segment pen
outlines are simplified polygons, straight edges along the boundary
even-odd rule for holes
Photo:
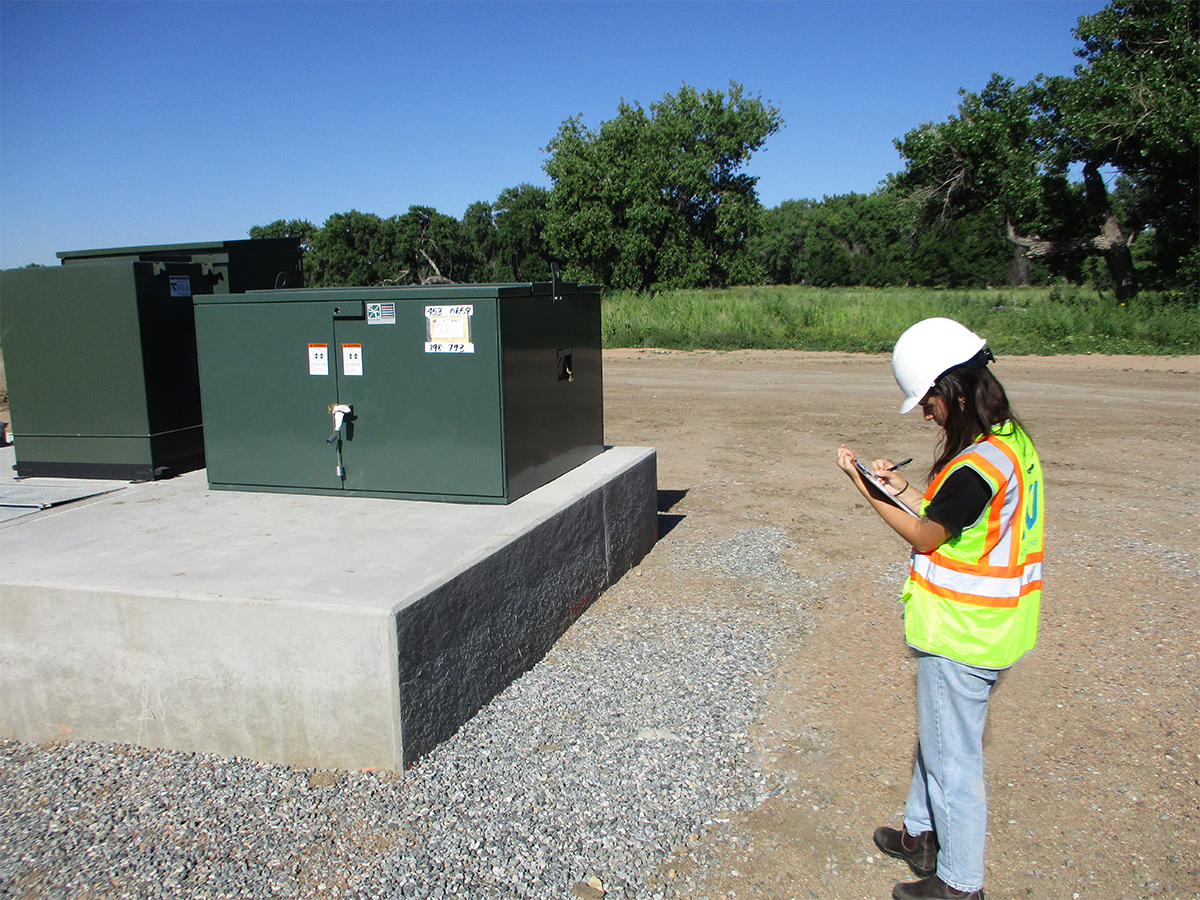
[[[895,471],[908,464],[912,462],[914,458],[908,458],[890,467],[887,471]]]

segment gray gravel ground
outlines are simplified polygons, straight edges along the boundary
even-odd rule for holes
[[[670,898],[682,884],[668,862],[699,846],[701,835],[726,827],[731,813],[755,806],[784,785],[767,783],[755,768],[747,734],[763,698],[773,643],[804,626],[806,597],[818,587],[801,579],[781,555],[795,552],[782,530],[749,528],[723,540],[695,538],[654,553],[666,564],[635,571],[601,599],[536,667],[514,683],[445,743],[404,774],[303,770],[246,760],[97,743],[0,744],[0,897],[482,897],[513,898],[598,897],[595,878],[609,897]],[[688,593],[690,574],[707,587],[703,596]],[[692,852],[690,870],[704,871],[704,861]]]

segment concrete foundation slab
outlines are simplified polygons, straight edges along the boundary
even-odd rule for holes
[[[396,769],[408,764],[446,738],[518,675],[532,666],[595,597],[641,559],[656,539],[656,455],[649,448],[609,448],[599,456],[505,507],[377,499],[208,491],[203,470],[0,522],[0,734],[30,742],[69,738],[213,752],[304,766]]]

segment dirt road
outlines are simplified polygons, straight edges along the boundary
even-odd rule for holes
[[[986,892],[990,898],[1200,898],[1200,692],[1197,487],[1200,358],[1084,357],[1002,358],[995,368],[1039,446],[1047,481],[1046,584],[1039,647],[1004,677],[990,705],[986,745],[990,814]],[[638,571],[639,585],[671,597],[671,555],[703,541],[762,524],[783,528],[799,550],[791,565],[822,585],[807,634],[774,647],[778,664],[754,741],[765,774],[794,780],[792,789],[732,823],[733,837],[703,836],[664,868],[664,877],[692,884],[679,897],[884,899],[895,881],[912,879],[904,864],[879,856],[870,839],[877,824],[899,824],[915,747],[914,663],[904,644],[896,599],[907,556],[905,547],[865,505],[833,461],[842,441],[866,456],[914,457],[913,476],[932,461],[936,427],[896,411],[901,398],[885,356],[794,352],[693,353],[619,350],[605,352],[607,442],[657,447],[665,535]],[[623,581],[597,603],[622,602]]]
[[[901,863],[879,856],[870,839],[877,824],[898,824],[910,776],[915,742],[914,664],[904,644],[896,599],[907,556],[905,546],[866,507],[833,460],[842,441],[865,456],[915,457],[912,474],[931,461],[937,431],[917,414],[898,415],[899,396],[885,356],[794,352],[693,353],[619,350],[605,352],[606,441],[658,449],[662,540],[639,567],[597,601],[595,612],[633,602],[670,603],[682,589],[670,560],[749,528],[782,528],[798,550],[788,564],[816,586],[803,637],[780,637],[763,713],[752,737],[763,774],[791,787],[723,829],[697,836],[661,869],[674,898],[887,898],[894,882],[912,878]],[[1200,357],[1002,357],[995,369],[1037,442],[1047,479],[1046,587],[1039,647],[1004,677],[993,698],[985,737],[990,804],[986,891],[990,900],[1025,898],[1200,898],[1200,644],[1198,640]]]

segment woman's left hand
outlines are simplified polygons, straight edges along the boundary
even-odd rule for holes
[[[839,448],[837,458],[837,465],[853,480],[861,480],[856,465],[856,457],[854,452],[843,444]]]

